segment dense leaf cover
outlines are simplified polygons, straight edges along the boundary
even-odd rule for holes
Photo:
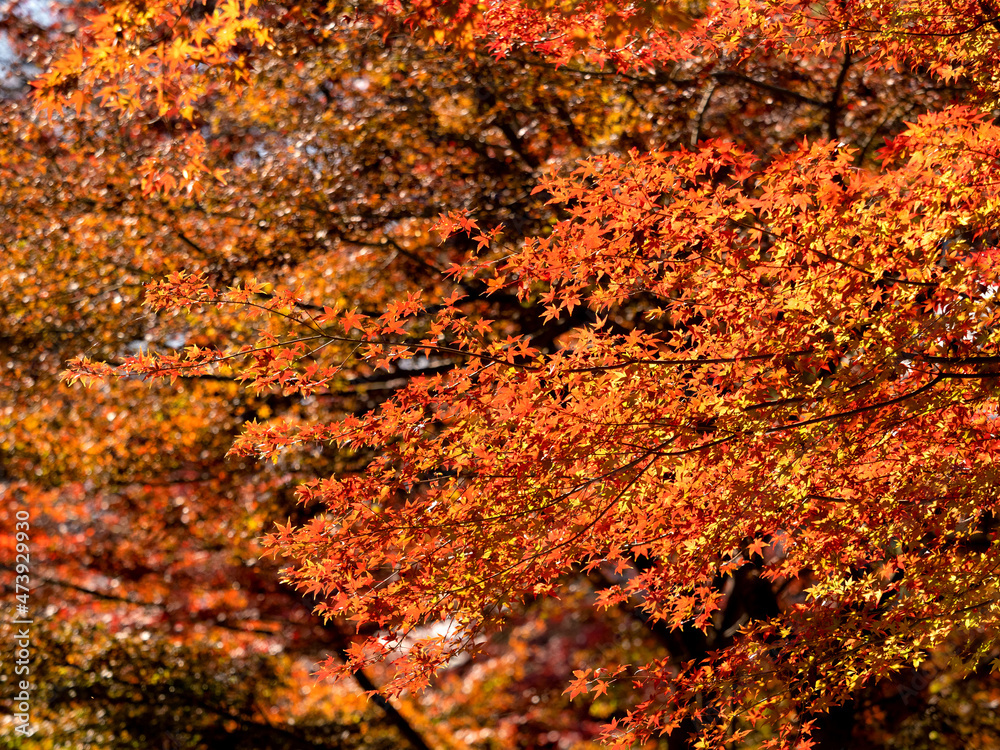
[[[456,2],[281,4],[123,0],[61,7],[49,19],[13,5],[3,19],[14,54],[2,109],[2,435],[5,551],[15,510],[31,508],[46,625],[45,740],[52,746],[300,746],[533,747],[605,740],[618,745],[794,747],[996,746],[999,727],[974,709],[996,699],[987,673],[998,652],[997,420],[1000,365],[996,270],[999,12],[989,2]],[[304,672],[323,654],[322,676],[345,676],[390,698],[366,709],[340,687],[303,700]]]

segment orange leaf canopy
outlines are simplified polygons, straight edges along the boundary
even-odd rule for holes
[[[604,575],[599,605],[635,607],[658,626],[716,634],[696,659],[606,663],[577,673],[569,691],[605,695],[611,683],[628,681],[641,698],[607,732],[622,747],[692,725],[712,747],[767,725],[766,746],[807,746],[814,716],[964,632],[996,633],[1000,608],[996,527],[1000,339],[996,263],[1000,131],[986,114],[996,104],[997,15],[983,3],[767,3],[738,0],[695,8],[647,3],[388,3],[357,10],[375,30],[412,33],[470,54],[483,44],[498,58],[530,52],[552,65],[603,64],[625,75],[706,67],[712,83],[691,119],[689,148],[611,149],[540,181],[554,219],[522,239],[453,213],[437,229],[469,253],[446,272],[464,292],[450,296],[440,281],[421,299],[408,288],[368,311],[249,281],[216,291],[206,274],[180,272],[147,288],[155,312],[216,306],[245,311],[250,342],[131,357],[114,369],[80,359],[71,377],[237,374],[252,389],[306,399],[332,391],[347,367],[358,373],[421,371],[375,409],[334,419],[248,423],[231,453],[270,458],[309,447],[332,447],[361,461],[363,469],[303,483],[298,497],[324,510],[306,523],[281,525],[265,542],[292,562],[286,580],[321,599],[319,615],[353,621],[365,633],[327,673],[343,675],[378,662],[391,663],[393,693],[426,685],[435,671],[482,644],[522,602],[555,593],[581,571]],[[90,20],[89,44],[62,57],[38,83],[38,99],[51,111],[74,86],[96,92],[102,106],[146,125],[164,116],[189,121],[214,97],[239,92],[288,19],[272,6],[229,4],[198,20],[166,1],[137,14],[129,2],[110,5]],[[763,80],[761,89],[823,110],[826,138],[796,145],[703,140],[702,121],[718,82],[746,76],[733,66],[761,59],[832,71],[833,97],[824,101]],[[965,102],[915,116],[871,161],[871,139],[851,145],[840,139],[844,81],[856,59],[875,77],[915,68],[966,87]],[[194,128],[155,156],[143,188],[169,196],[196,194],[208,168],[200,133]],[[777,592],[774,611],[722,628],[734,578],[750,572]],[[500,294],[541,323],[529,333],[484,311]],[[321,38],[337,9],[296,7],[293,21]],[[543,162],[508,124],[510,151],[535,169]],[[73,91],[68,102],[80,114],[89,101]],[[320,363],[317,347],[329,347],[338,360]],[[975,641],[985,651],[995,647],[994,636]]]

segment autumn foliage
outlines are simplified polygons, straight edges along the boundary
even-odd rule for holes
[[[997,305],[1000,11],[988,2],[432,2],[293,5],[124,1],[64,7],[48,26],[13,8],[5,22],[32,89],[4,102],[0,196],[8,255],[1,280],[7,351],[3,491],[44,518],[44,563],[61,624],[51,643],[88,642],[94,661],[130,648],[156,663],[187,653],[204,670],[268,674],[262,695],[206,696],[161,664],[149,668],[220,717],[225,735],[249,742],[245,727],[271,727],[267,747],[405,741],[416,747],[577,746],[599,739],[619,747],[947,747],[949,742],[901,745],[936,710],[965,747],[990,747],[1000,729],[966,710],[995,696],[988,672],[1000,653],[998,506],[1000,311]],[[351,678],[378,698],[383,736],[372,734],[345,692],[325,707],[295,697],[309,660],[324,657],[319,677]],[[192,746],[219,741],[180,703],[170,716]],[[931,673],[938,696],[906,686]],[[221,638],[224,654],[204,654],[205,638]],[[122,717],[140,747],[143,722]],[[127,688],[143,703],[140,673]]]

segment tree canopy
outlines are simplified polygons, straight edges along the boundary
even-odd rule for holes
[[[1000,738],[995,706],[1000,552],[997,535],[1000,345],[997,268],[1000,12],[988,2],[510,2],[117,2],[6,6],[2,26],[10,48],[0,118],[0,320],[0,489],[5,571],[13,572],[15,512],[30,510],[38,627],[39,747],[589,747],[994,747]]]

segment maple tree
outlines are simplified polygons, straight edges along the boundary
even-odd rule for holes
[[[266,394],[245,397],[226,377],[205,377],[151,390],[136,382],[86,394],[58,385],[58,373],[84,340],[92,357],[120,357],[151,346],[207,345],[246,333],[235,316],[172,317],[143,315],[137,301],[143,283],[177,268],[204,268],[224,281],[247,273],[299,277],[372,307],[401,287],[429,288],[438,272],[420,257],[437,249],[410,225],[396,226],[426,203],[429,189],[407,174],[415,159],[428,164],[456,196],[478,193],[496,204],[498,219],[543,201],[529,197],[531,167],[468,135],[496,116],[489,95],[515,101],[534,86],[544,92],[599,101],[599,87],[589,93],[543,68],[527,69],[531,86],[502,87],[497,76],[472,81],[460,61],[423,61],[422,50],[403,44],[388,52],[372,41],[371,90],[361,87],[349,53],[307,67],[323,85],[339,64],[352,74],[325,99],[307,93],[290,104],[270,97],[253,103],[234,96],[218,104],[226,137],[214,149],[222,164],[244,170],[194,201],[142,194],[149,166],[168,134],[82,111],[58,128],[45,126],[22,98],[7,102],[4,161],[5,235],[10,243],[5,270],[4,509],[30,508],[37,518],[34,540],[42,585],[34,601],[73,628],[59,627],[40,640],[49,654],[79,654],[79,661],[35,672],[48,689],[38,700],[48,711],[39,733],[70,747],[170,743],[210,746],[221,741],[297,744],[330,742],[348,730],[369,742],[444,747],[453,741],[420,719],[415,701],[371,706],[362,713],[352,697],[316,689],[307,701],[299,694],[310,662],[345,647],[349,637],[310,614],[308,604],[282,588],[254,538],[268,522],[296,511],[290,490],[300,478],[331,470],[329,459],[310,454],[272,469],[224,461],[225,451],[243,420],[316,411],[317,405]],[[317,183],[304,183],[299,152],[270,159],[271,175],[260,175],[260,162],[246,162],[245,141],[295,124],[269,119],[307,110],[313,112],[295,127],[329,129],[331,153],[347,148],[352,157]],[[196,687],[200,675],[210,671],[268,681],[258,693],[242,692],[221,703]],[[376,377],[321,405],[335,411],[369,408],[394,386],[392,378]],[[401,64],[429,68],[411,80],[411,90],[437,80],[443,93],[415,109],[411,92],[381,93]],[[124,647],[106,648],[97,622],[144,659],[143,676],[173,688],[168,692],[136,689],[136,674],[120,675]],[[338,120],[325,126],[333,95],[351,94],[359,122],[369,121],[360,139]],[[438,150],[456,148],[444,135],[470,144],[463,154],[483,159],[451,183]],[[459,124],[423,120],[452,91],[461,105],[483,107]],[[372,196],[343,187],[344,174],[373,162],[385,165],[383,174],[367,168]],[[417,191],[409,207],[372,202],[386,184]],[[205,639],[236,655],[184,677],[184,665],[206,661]],[[248,196],[264,196],[252,222],[235,219]],[[387,156],[383,151],[388,117],[394,117],[398,150]],[[596,118],[574,125],[576,136],[590,138],[604,127]],[[274,60],[274,81],[298,68]],[[81,665],[103,677],[96,685],[81,681]],[[376,688],[378,676],[357,673],[360,688]],[[548,139],[563,138],[559,112]],[[33,42],[23,50],[27,60],[44,52]],[[269,723],[285,732],[245,731]],[[408,106],[410,129],[399,128]]]
[[[3,195],[10,252],[2,283],[7,327],[5,492],[41,512],[53,606],[72,613],[77,632],[53,635],[120,664],[123,657],[89,623],[104,617],[154,663],[181,648],[210,665],[200,641],[213,632],[235,656],[205,669],[299,675],[293,654],[328,652],[327,674],[384,674],[395,701],[447,670],[437,694],[541,724],[504,735],[507,746],[592,738],[600,717],[612,742],[651,741],[673,727],[673,740],[807,746],[831,733],[828,710],[900,679],[927,657],[953,680],[996,655],[995,443],[995,186],[995,15],[986,4],[569,4],[201,5],[163,1],[63,8],[67,30],[47,29],[11,10],[6,26],[40,74],[33,98],[5,101]],[[462,698],[461,656],[478,651],[507,684],[523,686],[531,676],[509,660],[573,627],[589,636],[544,677],[555,717],[498,696]],[[293,690],[220,702],[179,680],[170,686],[245,727],[295,716]],[[255,537],[287,513],[266,547],[294,563],[284,578],[322,600],[316,612],[281,588]],[[151,390],[132,377],[88,392],[56,381],[84,340],[91,349],[70,374],[88,382],[113,374],[162,378]],[[285,738],[321,742],[357,721],[326,714],[322,733]],[[243,648],[283,653],[266,668],[242,659]],[[582,691],[597,698],[586,720],[566,707]],[[633,647],[592,649],[627,632]],[[137,688],[102,685],[111,703]],[[475,732],[450,715],[459,737]]]

